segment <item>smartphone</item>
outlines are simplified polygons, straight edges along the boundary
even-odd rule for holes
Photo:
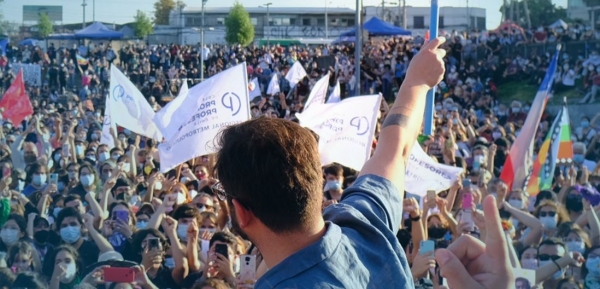
[[[70,147],[68,143],[64,144],[63,143],[61,154],[64,157],[69,157],[70,155]]]
[[[436,192],[433,190],[428,190],[427,193],[427,199],[430,201],[435,201],[436,197]]]
[[[158,238],[152,238],[147,240],[147,245],[148,251],[150,251],[154,249],[159,249],[160,251],[161,245],[160,247],[160,242]]]
[[[58,174],[54,173],[50,174],[50,176],[49,183],[52,184],[58,184]]]
[[[118,210],[116,211],[115,212],[114,219],[117,219],[122,221],[126,224],[130,223],[129,222],[129,213],[126,211],[122,210]]]
[[[480,163],[478,160],[474,160],[472,164],[472,167],[473,171],[479,171],[480,169],[481,164]]]
[[[462,180],[462,183],[463,189],[467,189],[470,188],[471,184],[471,180],[468,178],[466,178]]]
[[[4,167],[2,170],[2,175],[3,177],[7,176],[11,176],[12,175],[12,171],[11,171],[10,167]]]
[[[463,193],[463,198],[462,207],[463,209],[460,221],[461,224],[468,224],[467,230],[470,232],[474,231],[474,223],[472,219],[472,213],[473,195],[469,193],[465,193],[464,195]]]
[[[135,281],[135,272],[133,268],[108,267],[103,269],[103,276],[105,282],[120,283],[130,283]]]
[[[424,255],[433,252],[435,248],[435,242],[432,240],[421,240],[420,245],[419,254],[422,255]]]
[[[225,244],[215,244],[215,252],[222,255],[226,257],[228,257],[228,246]]]
[[[256,255],[241,255],[240,257],[241,265],[240,272],[239,276],[240,280],[237,285],[241,285],[241,288],[254,288],[254,285],[256,277]]]
[[[473,195],[470,193],[464,193],[462,199],[462,206],[463,210],[467,210],[465,209],[471,210],[473,202]]]

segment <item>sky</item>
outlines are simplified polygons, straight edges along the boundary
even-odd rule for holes
[[[119,24],[132,22],[137,10],[141,10],[152,15],[154,0],[97,0],[95,18],[99,21]],[[70,23],[83,22],[82,4],[83,0],[6,0],[0,6],[0,10],[7,21],[22,23],[22,5],[63,5],[63,23]],[[271,7],[297,7],[301,6],[308,7],[325,7],[326,1],[330,1],[329,7],[342,7],[353,8],[356,2],[352,0],[304,0],[300,3],[284,0],[239,0],[245,7],[255,7],[268,2],[273,3]],[[501,17],[499,10],[503,0],[439,0],[440,6],[465,7],[468,1],[470,7],[486,8],[488,29],[492,29],[499,25]],[[235,0],[208,0],[207,7],[231,7]],[[92,0],[87,0],[86,15],[86,21],[92,21]],[[183,0],[188,7],[201,7],[201,0]],[[406,0],[408,6],[422,6],[428,1],[418,0]],[[363,0],[363,6],[372,6],[381,5],[381,1],[373,0]],[[566,7],[568,0],[550,0],[559,6]],[[399,0],[394,0],[389,2],[399,2]]]

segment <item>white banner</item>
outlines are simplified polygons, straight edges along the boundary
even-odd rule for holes
[[[174,116],[177,110],[179,110],[185,99],[188,95],[189,91],[187,81],[184,81],[182,86],[177,97],[171,101],[163,108],[157,112],[152,119],[155,124],[162,134],[167,141],[171,140],[177,132],[179,128],[179,125],[173,125],[172,120],[176,120],[178,118]]]
[[[288,81],[290,85],[290,89],[293,89],[300,80],[301,80],[308,75],[307,74],[305,70],[299,61],[296,61],[293,65],[289,70],[285,77]]]
[[[380,95],[371,95],[348,98],[338,103],[330,104],[316,104],[308,111],[296,115],[299,120],[301,125],[310,129],[319,135],[319,151],[321,159],[321,163],[324,165],[336,162],[356,170],[361,170],[365,162],[370,158],[374,133],[380,104]]]
[[[261,89],[257,78],[253,78],[251,82],[252,83],[251,85],[252,89],[249,93],[249,96],[251,100],[258,96],[262,96],[261,91]]]
[[[324,104],[326,99],[327,93],[329,86],[329,78],[330,74],[328,73],[317,81],[314,86],[311,90],[308,98],[305,104],[304,111],[308,110],[309,107],[320,104]]]
[[[338,81],[337,80],[336,85],[333,90],[327,101],[327,103],[336,103],[341,101],[341,95],[340,82]]]
[[[105,109],[104,114],[102,132],[101,138],[101,142],[102,144],[106,144],[109,148],[110,149],[114,148],[115,144],[115,141],[110,131],[112,128],[116,134],[117,132],[116,124],[112,121],[110,114],[110,96],[107,96],[106,99]]]
[[[413,194],[423,197],[425,197],[427,190],[434,190],[438,193],[445,190],[449,189],[463,171],[463,169],[438,163],[433,160],[430,156],[425,153],[419,144],[415,142],[407,163],[405,177],[405,190]]]
[[[111,121],[131,131],[144,136],[152,138],[158,141],[162,141],[162,135],[152,120],[154,116],[155,112],[142,94],[137,88],[116,66],[112,65],[110,79],[110,111]]]
[[[26,85],[32,86],[41,87],[42,83],[41,78],[42,74],[40,64],[29,64],[15,63],[11,63],[12,70],[15,75],[18,75],[19,70],[23,69],[23,79]]]
[[[190,89],[188,96],[176,112],[177,118],[171,122],[179,127],[173,139],[158,146],[161,160],[161,172],[165,172],[184,162],[196,157],[216,152],[214,139],[223,128],[249,120],[250,116],[249,95],[245,62],[208,79]]]
[[[280,92],[280,89],[278,77],[277,73],[273,73],[272,77],[268,85],[268,86],[266,94],[269,95],[273,95]]]

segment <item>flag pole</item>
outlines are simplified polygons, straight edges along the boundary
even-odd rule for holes
[[[424,135],[433,135],[434,110],[435,94],[435,87],[427,91],[425,112]],[[439,12],[438,0],[431,0],[430,26],[429,29],[430,33],[430,41],[438,36]]]

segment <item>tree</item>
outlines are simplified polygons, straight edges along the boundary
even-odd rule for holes
[[[169,17],[171,12],[176,8],[184,9],[182,8],[185,7],[185,3],[180,0],[177,1],[173,0],[157,0],[154,4],[155,11],[154,12],[154,24],[159,25],[169,25]]]
[[[153,32],[153,25],[151,20],[143,11],[137,10],[137,14],[134,18],[135,22],[134,32],[136,37],[140,38],[144,38],[148,35]]]
[[[230,9],[228,17],[225,20],[226,31],[226,35],[225,40],[230,44],[239,44],[243,46],[249,45],[254,39],[254,26],[252,25],[249,13],[245,10],[242,4],[236,1],[231,9]]]
[[[565,8],[559,7],[547,0],[527,0],[527,6],[532,27],[532,28],[536,28],[540,26],[547,26],[555,22],[560,19],[567,20],[567,12]],[[507,18],[512,20],[516,23],[520,25],[526,24],[525,13],[521,13],[521,19],[515,19],[509,15]],[[514,1],[514,5],[519,5],[520,11],[525,11],[524,1]],[[500,13],[505,13],[504,6],[500,7]],[[510,5],[510,2],[505,4]]]
[[[40,13],[40,17],[38,21],[38,25],[39,33],[40,37],[45,38],[48,36],[53,33],[53,25],[47,13]]]

